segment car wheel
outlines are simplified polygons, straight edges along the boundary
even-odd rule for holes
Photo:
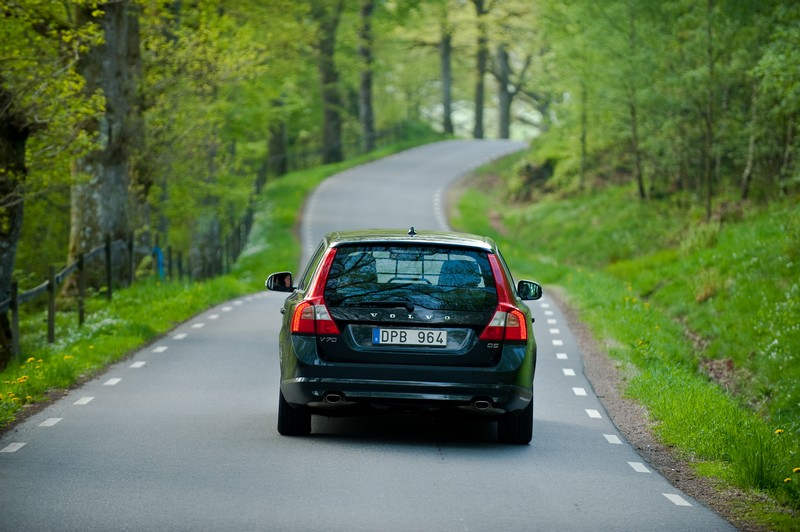
[[[286,436],[302,436],[310,434],[311,430],[311,414],[303,408],[294,408],[287,403],[282,393],[280,391],[278,414],[278,424],[277,428],[279,433]]]
[[[527,407],[517,414],[511,414],[498,421],[498,437],[499,441],[505,443],[525,445],[531,443],[533,432],[533,401],[531,401]]]

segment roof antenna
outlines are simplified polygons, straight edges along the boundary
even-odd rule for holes
[[[414,227],[412,225],[411,227],[407,234],[412,237],[416,235],[417,233]]]

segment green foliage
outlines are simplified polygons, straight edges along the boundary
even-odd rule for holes
[[[798,369],[800,278],[791,250],[796,249],[797,232],[789,229],[798,217],[795,201],[787,201],[765,208],[743,205],[723,222],[706,223],[699,208],[687,215],[684,207],[666,200],[639,202],[632,186],[608,187],[594,193],[563,198],[557,194],[539,194],[535,204],[511,205],[503,201],[510,178],[508,162],[503,169],[491,169],[457,201],[453,223],[456,229],[490,235],[499,242],[513,270],[521,276],[566,288],[569,301],[625,370],[628,394],[647,406],[659,437],[728,482],[746,489],[765,490],[784,503],[800,509],[792,471],[800,454],[800,374]]]
[[[609,181],[632,180],[640,170],[647,195],[658,197],[688,192],[708,205],[710,194],[715,197],[727,190],[762,199],[776,198],[797,187],[797,135],[798,93],[797,60],[799,11],[795,2],[772,0],[761,2],[673,0],[655,3],[645,0],[577,1],[566,4],[556,0],[542,2],[541,28],[555,58],[555,72],[541,88],[555,95],[553,126],[544,136],[534,163],[557,160],[556,179],[569,179],[575,187],[597,186]],[[747,187],[741,180],[747,167],[752,177]]]

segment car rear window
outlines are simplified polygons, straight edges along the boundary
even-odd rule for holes
[[[324,298],[330,306],[358,306],[363,303],[395,301],[435,310],[492,311],[498,303],[494,279],[486,252],[478,250],[436,246],[364,245],[338,247],[326,284]]]

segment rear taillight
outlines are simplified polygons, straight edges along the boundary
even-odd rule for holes
[[[320,298],[315,300],[306,300],[297,305],[292,318],[291,327],[291,332],[299,334],[340,335],[340,331],[331,316],[323,300]]]
[[[324,288],[331,265],[336,254],[336,248],[328,250],[323,258],[319,273],[309,287],[307,299],[299,303],[295,309],[291,323],[291,332],[298,334],[340,335],[338,327],[332,318],[326,306],[323,298]]]
[[[523,313],[518,309],[505,304],[500,304],[491,320],[478,339],[485,341],[501,341],[505,340],[516,341],[527,341],[528,337],[528,333],[527,322]]]
[[[505,340],[516,341],[528,341],[528,328],[525,314],[511,303],[511,291],[503,268],[496,255],[489,255],[489,261],[492,269],[498,296],[499,304],[490,322],[481,334],[479,338],[484,341],[501,341]]]

